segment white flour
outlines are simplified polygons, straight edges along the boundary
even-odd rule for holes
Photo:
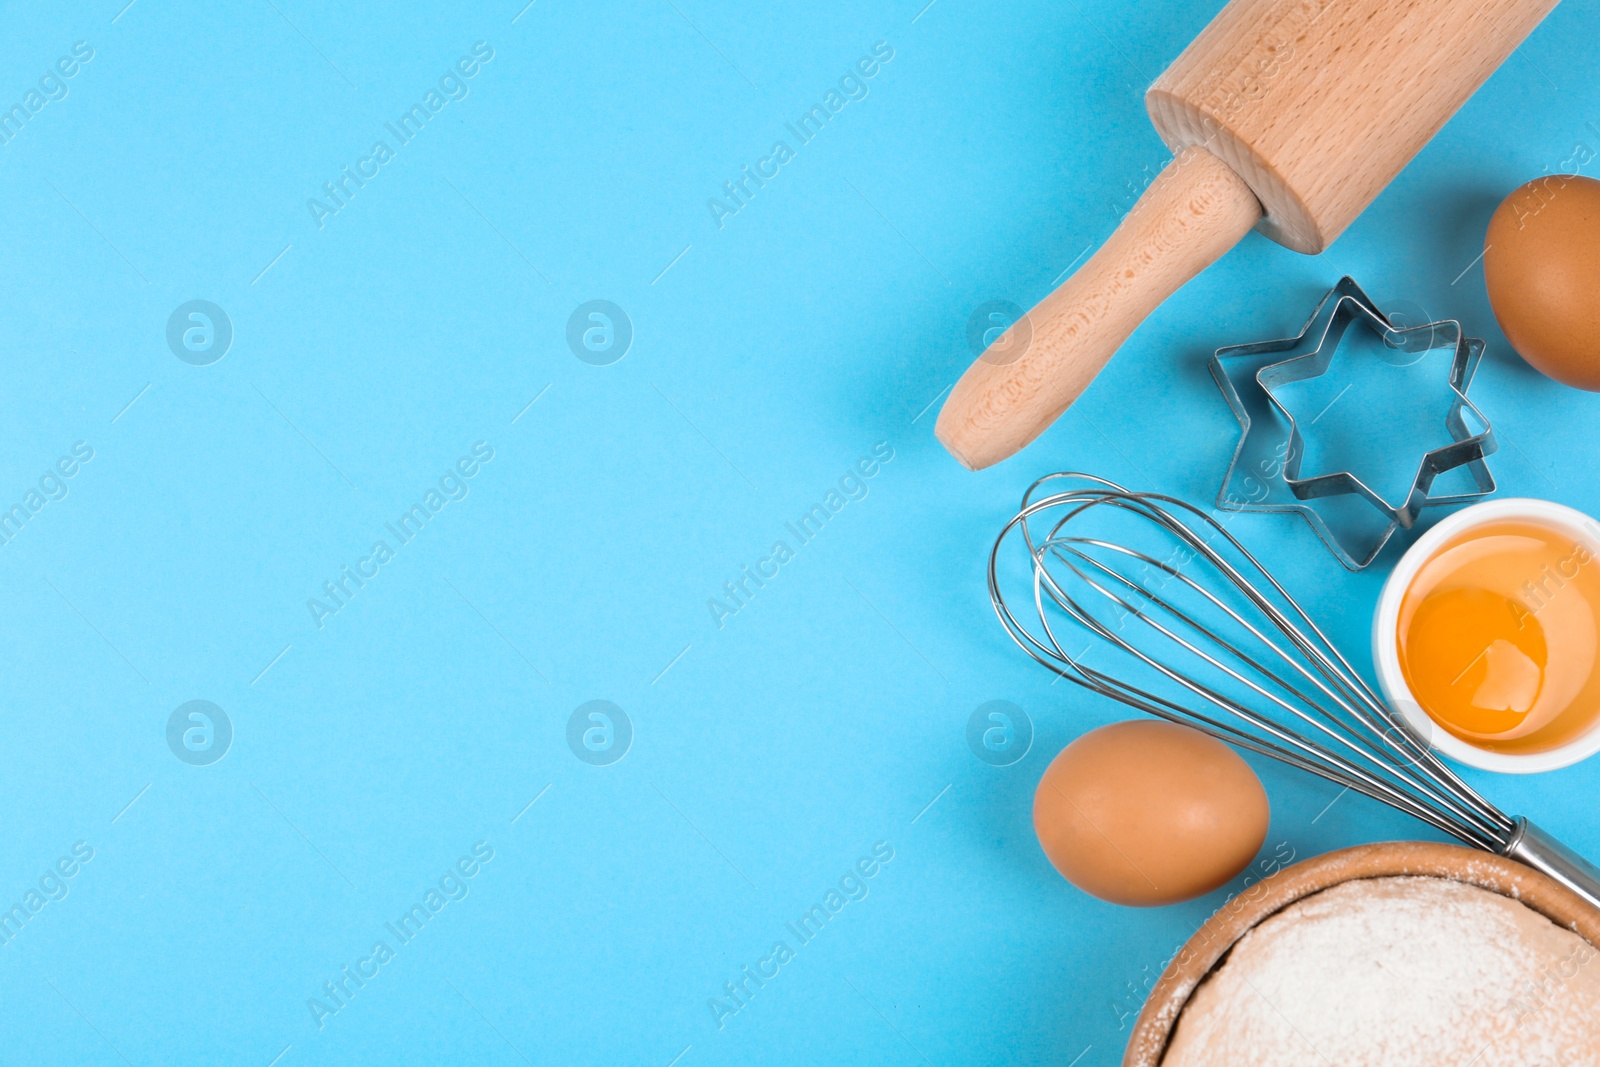
[[[1428,877],[1394,877],[1348,881],[1298,902],[1251,929],[1189,999],[1163,1061],[1163,1067],[1320,1067],[1470,1065],[1474,1067],[1600,1067],[1600,950],[1512,899],[1459,882]]]

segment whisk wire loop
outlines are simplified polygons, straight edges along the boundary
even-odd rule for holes
[[[1217,736],[1328,777],[1328,772],[1317,762],[1326,758],[1326,753],[1292,732],[1279,727],[1270,720],[1262,720],[1260,728],[1281,744],[1268,747],[1240,740],[1250,735],[1191,708],[1181,709],[1144,690],[1085,668],[1080,661],[1076,666],[1080,672],[1093,678],[1095,688],[1130,703],[1129,696],[1137,696],[1147,711],[1149,701],[1162,702],[1186,718],[1200,721]],[[1131,654],[1223,711],[1231,710],[1232,704],[1215,690],[1174,672],[1144,654],[1130,644],[1125,647]],[[1374,762],[1373,756],[1324,724],[1245,678],[1240,679],[1264,697],[1351,750],[1355,756]],[[1384,782],[1356,765],[1345,770],[1349,777],[1335,779],[1379,800],[1388,800]],[[1403,810],[1448,832],[1454,830],[1435,812],[1402,795],[1396,802]],[[1161,633],[1225,672],[1234,673],[1201,650],[1139,613],[1133,605],[1127,605]],[[1076,606],[1065,606],[1069,613],[1100,635],[1120,644],[1120,639],[1102,628],[1097,621],[1080,613]],[[1235,653],[1259,668],[1259,664],[1234,648]],[[1049,629],[1048,615],[1041,615],[1041,625]],[[1303,699],[1307,698],[1285,682],[1289,688]],[[1041,585],[1050,579],[1035,577]],[[1198,629],[1213,637],[1203,626]],[[1285,750],[1285,744],[1295,751]]]
[[[1288,591],[1215,518],[1183,500],[1155,493],[1137,493],[1088,474],[1060,473],[1035,481],[996,541],[987,567],[991,601],[1004,629],[1026,654],[1061,677],[1147,713],[1199,728],[1226,742],[1285,762],[1386,803],[1476,847],[1504,853],[1520,826],[1462,781],[1375,693]],[[1000,576],[1001,549],[1019,532],[1028,550],[1034,618],[1026,624],[1011,608]],[[1088,648],[1070,654],[1064,642],[1063,622],[1088,633]],[[1121,653],[1116,668],[1085,663],[1099,647]],[[1077,483],[1046,494],[1042,487],[1060,478]],[[1045,524],[1039,538],[1029,524]]]
[[[1245,665],[1294,700],[1286,699],[1246,674],[1234,669],[1126,599],[1101,585],[1068,560],[1068,565],[1096,591],[1116,601],[1128,613],[1201,660],[1248,687],[1253,693],[1315,730],[1323,742],[1343,747],[1350,758],[1363,761],[1380,773],[1389,767],[1379,756],[1348,737],[1343,720],[1320,713],[1320,706],[1290,679],[1282,677],[1202,623],[1179,610],[1166,599],[1073,547],[1065,552],[1128,587],[1137,596],[1142,597]],[[1266,647],[1359,722],[1359,712],[1321,678],[1292,657],[1235,610],[1191,578],[1165,564],[1157,564],[1259,640]],[[1052,598],[1067,611],[1166,676],[1225,711],[1230,705],[1217,691],[1171,669],[1145,655],[1133,642],[1122,642],[1116,634],[1105,632],[1056,584],[1046,568],[1035,568],[1035,584],[1052,586]],[[1085,539],[1054,538],[1040,546],[1039,554],[1051,549],[1060,554],[1064,543],[1080,541],[1105,546],[1113,551],[1154,564],[1158,561],[1126,547]],[[1275,737],[1314,757],[1322,754],[1291,733],[1275,730],[1269,720],[1265,725]],[[1377,784],[1357,766],[1349,770],[1371,787]],[[1470,819],[1470,810],[1458,813]]]

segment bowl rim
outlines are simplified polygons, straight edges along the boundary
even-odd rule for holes
[[[1600,948],[1600,913],[1572,891],[1531,868],[1497,855],[1453,844],[1414,841],[1367,844],[1326,853],[1286,867],[1229,898],[1186,942],[1155,984],[1135,1024],[1123,1060],[1123,1067],[1159,1067],[1176,1024],[1191,995],[1244,934],[1263,920],[1302,899],[1344,882],[1381,877],[1418,876],[1452,879],[1508,896]]]
[[[1474,504],[1442,519],[1408,548],[1384,583],[1374,615],[1371,640],[1374,669],[1380,689],[1390,706],[1399,713],[1413,732],[1432,747],[1453,760],[1476,768],[1504,773],[1535,773],[1567,767],[1600,752],[1600,714],[1587,731],[1556,747],[1541,752],[1511,753],[1484,750],[1436,725],[1414,698],[1400,668],[1396,634],[1401,603],[1416,574],[1446,540],[1474,527],[1502,521],[1526,519],[1552,524],[1583,540],[1600,557],[1600,522],[1573,507],[1537,498],[1503,498]]]

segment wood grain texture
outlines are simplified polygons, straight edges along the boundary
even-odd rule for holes
[[[1248,182],[1266,211],[1257,228],[1276,241],[1303,253],[1318,254],[1369,204],[1556,5],[1553,0],[1232,0],[1156,81],[1145,96],[1156,131],[1175,152],[1204,144]]]
[[[976,470],[1005,458],[1029,443],[1077,397],[1146,313],[1234,243],[1224,239],[1247,201],[1213,166],[1219,159],[1257,212],[1249,224],[1288,248],[1320,254],[1378,194],[1553,8],[1558,0],[1232,0],[1150,88],[1145,99],[1153,124],[1177,157],[1098,254],[1030,313],[1031,342],[1023,346],[1014,326],[959,380],[938,419],[937,435],[960,461]],[[1186,179],[1178,179],[1185,158],[1211,160]],[[1159,203],[1177,217],[1158,220]]]
[[[1201,147],[1183,149],[1152,183],[1107,242],[1081,268],[996,341],[956,384],[937,418],[936,434],[949,451],[967,467],[979,470],[1015,453],[1051,424],[1081,392],[1143,319],[1173,292],[1235,244],[1260,217],[1261,207],[1247,185],[1225,164]]]

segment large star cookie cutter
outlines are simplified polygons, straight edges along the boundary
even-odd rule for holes
[[[1371,563],[1396,531],[1413,527],[1423,507],[1458,505],[1493,493],[1496,485],[1484,459],[1497,449],[1490,422],[1465,395],[1485,349],[1483,340],[1464,336],[1460,323],[1450,320],[1399,329],[1349,277],[1344,277],[1321,299],[1298,336],[1217,349],[1208,367],[1242,428],[1218,498],[1218,506],[1226,510],[1293,512],[1302,515],[1345,568],[1358,571]],[[1434,349],[1451,349],[1449,380],[1451,403],[1445,421],[1452,443],[1423,453],[1403,501],[1392,503],[1350,470],[1308,474],[1302,470],[1307,451],[1301,426],[1273,391],[1283,386],[1327,373],[1347,329],[1354,325],[1374,332],[1390,350],[1419,359]],[[1474,487],[1469,491],[1433,495],[1436,478],[1456,468],[1465,468]]]

